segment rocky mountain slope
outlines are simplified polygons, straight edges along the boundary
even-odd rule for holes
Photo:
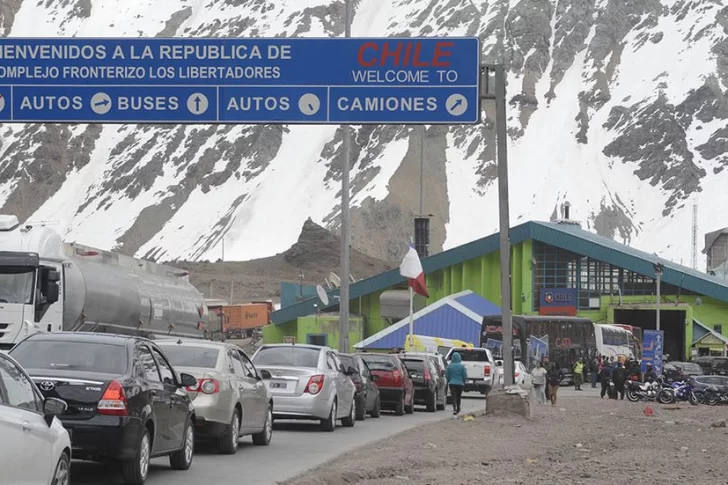
[[[572,203],[572,215],[593,230],[666,257],[690,262],[691,197],[699,197],[702,232],[728,224],[722,209],[728,202],[728,6],[717,0],[355,0],[354,36],[481,35],[487,62],[505,62],[508,67],[509,144],[512,222],[549,218],[563,200]],[[307,218],[337,230],[342,146],[339,126],[121,126],[5,125],[0,128],[0,212],[13,212],[24,218],[55,220],[68,239],[159,259],[216,260],[224,242],[227,259],[247,260],[282,253],[294,244]],[[342,36],[344,0],[6,0],[0,4],[0,34],[8,36]],[[433,214],[433,250],[454,246],[496,231],[498,222],[493,110],[487,103],[484,126],[428,127],[425,136],[425,212]],[[400,259],[412,234],[412,216],[419,210],[419,128],[408,126],[367,126],[355,128],[353,177],[353,246],[381,259]]]
[[[207,297],[225,299],[234,303],[245,303],[253,301],[271,299],[278,304],[280,297],[280,281],[298,282],[303,274],[303,283],[312,285],[323,284],[330,272],[339,273],[340,238],[308,219],[304,224],[296,243],[283,253],[252,261],[239,262],[224,260],[191,262],[177,261],[173,266],[185,269],[190,272],[190,282]],[[391,269],[396,265],[367,256],[354,249],[351,254],[351,273],[357,280],[366,278]]]

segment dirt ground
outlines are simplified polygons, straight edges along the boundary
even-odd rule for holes
[[[590,390],[583,396],[561,398],[557,407],[534,405],[534,420],[529,422],[519,416],[476,416],[472,422],[454,418],[408,431],[350,453],[284,484],[289,485],[401,485],[407,483],[422,485],[466,485],[491,483],[580,485],[618,483],[728,483],[728,468],[725,464],[725,451],[728,447],[728,428],[724,427],[728,412],[728,407],[692,406],[686,403],[678,406],[664,406],[653,403],[654,417],[646,416],[643,411],[648,404],[602,399]]]
[[[324,279],[331,272],[339,273],[340,251],[340,238],[308,219],[296,244],[285,252],[268,258],[241,262],[228,261],[208,262],[170,262],[172,266],[184,269],[190,272],[190,282],[208,298],[220,298],[232,303],[246,303],[257,300],[271,300],[275,303],[280,301],[280,281],[300,282],[300,274],[303,273],[303,284],[324,284]],[[396,264],[370,257],[356,250],[351,250],[351,274],[358,280],[392,269]]]

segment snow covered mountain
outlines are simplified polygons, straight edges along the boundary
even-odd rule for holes
[[[690,260],[691,199],[699,197],[701,233],[728,225],[724,209],[728,204],[728,19],[728,6],[721,0],[354,0],[353,36],[482,35],[487,62],[505,61],[509,69],[509,146],[512,224],[531,219],[549,219],[561,202],[570,201],[572,217],[604,235],[688,264]],[[0,211],[35,220],[55,221],[67,239],[159,259],[217,260],[224,242],[226,259],[250,260],[283,252],[295,242],[307,217],[336,230],[342,153],[341,130],[336,126],[231,126],[3,125],[0,129]],[[1,0],[0,34],[7,36],[219,36],[244,37],[343,35],[344,0]],[[498,226],[493,107],[486,104],[489,119],[484,126],[427,127],[424,212],[433,214],[433,249],[448,248],[494,232]],[[419,211],[419,128],[408,126],[357,127],[352,171],[353,245],[376,257],[393,260],[401,257],[412,231],[412,216]]]

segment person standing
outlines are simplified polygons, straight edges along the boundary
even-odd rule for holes
[[[463,364],[461,356],[458,352],[453,352],[451,361],[446,370],[446,377],[452,397],[453,411],[453,415],[459,414],[461,407],[461,398],[464,385],[467,381],[467,370]]]
[[[540,361],[536,363],[536,368],[533,369],[531,373],[532,377],[534,390],[536,394],[537,400],[539,404],[545,404],[546,398],[545,391],[547,370],[543,367]]]
[[[561,369],[555,364],[557,363],[552,363],[547,375],[547,380],[549,391],[550,400],[552,404],[552,408],[556,406],[558,389],[559,389],[561,381],[563,380],[563,373]]]
[[[596,388],[598,377],[600,370],[600,362],[596,356],[591,360],[590,369],[591,387]]]
[[[576,362],[573,367],[573,376],[574,378],[575,390],[581,391],[581,386],[583,382],[583,376],[584,366],[583,362],[580,357]]]
[[[607,362],[603,362],[602,368],[600,372],[601,391],[600,395],[603,399],[606,393],[607,394],[609,390],[609,385],[611,381],[613,369]],[[608,395],[608,398],[612,397]]]
[[[622,362],[619,362],[617,369],[614,372],[614,380],[616,392],[620,396],[620,400],[623,400],[625,395],[625,390],[626,370]]]

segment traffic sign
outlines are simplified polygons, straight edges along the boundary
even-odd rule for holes
[[[480,119],[479,92],[480,67],[478,38],[357,38],[179,39],[0,38],[0,122],[235,124],[471,124]]]

